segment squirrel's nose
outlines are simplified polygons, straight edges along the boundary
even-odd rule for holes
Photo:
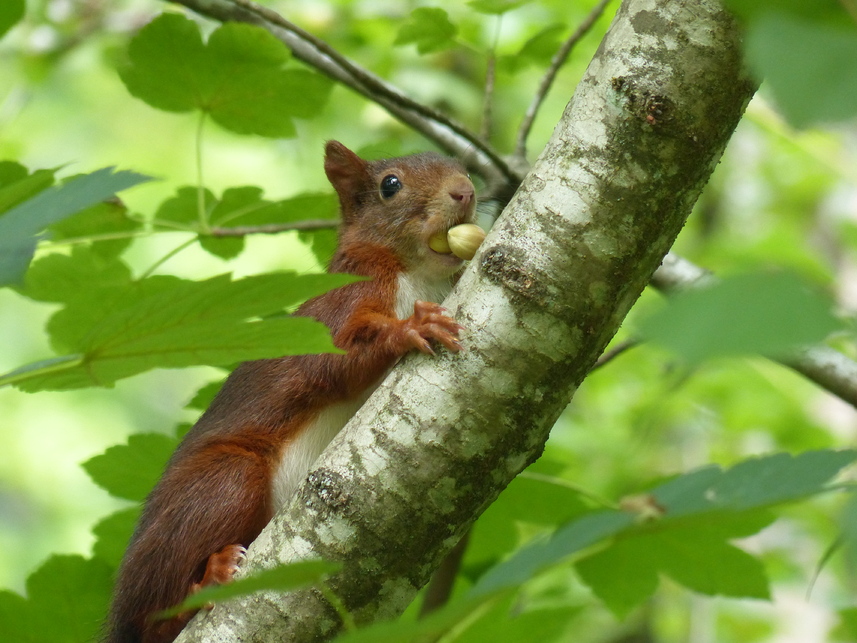
[[[449,192],[452,199],[459,202],[464,206],[466,206],[474,199],[474,189],[472,185],[469,181],[462,181],[459,183],[450,187]]]

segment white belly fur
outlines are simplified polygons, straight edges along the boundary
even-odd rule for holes
[[[280,464],[272,484],[272,495],[275,512],[288,502],[298,485],[303,479],[324,449],[356,412],[366,399],[361,397],[361,399],[332,405],[322,410],[316,418],[306,426],[302,432],[284,449]]]
[[[326,447],[362,405],[384,378],[383,376],[379,381],[371,386],[356,400],[334,404],[322,410],[284,450],[280,464],[272,482],[273,508],[275,512],[288,502],[296,489]],[[452,289],[449,279],[429,280],[403,274],[399,278],[395,311],[398,319],[404,319],[412,315],[415,301],[420,300],[440,303]]]

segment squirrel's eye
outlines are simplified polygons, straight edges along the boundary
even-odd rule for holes
[[[399,178],[394,175],[388,175],[382,179],[380,186],[380,191],[383,198],[388,199],[392,197],[402,188],[402,184]]]

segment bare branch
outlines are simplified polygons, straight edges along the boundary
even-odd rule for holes
[[[484,140],[490,140],[492,128],[492,111],[494,96],[496,77],[496,64],[497,60],[496,55],[502,23],[502,14],[498,16],[497,15],[494,36],[488,56],[486,69],[485,88],[483,100],[481,135]]]
[[[517,187],[524,175],[511,168],[492,147],[467,128],[443,114],[408,97],[399,89],[351,61],[325,42],[290,22],[277,13],[250,0],[175,0],[180,4],[202,15],[221,21],[238,21],[250,23],[265,28],[289,47],[295,57],[385,108],[390,114],[436,143],[445,150],[461,159],[470,170],[484,177],[487,183],[498,190],[511,185]]]
[[[485,86],[485,91],[483,101],[481,136],[486,140],[490,138],[492,127],[492,107],[494,94],[496,75],[496,54],[492,51],[489,55],[487,63]]]
[[[564,44],[560,48],[554,56],[527,111],[519,129],[514,155],[520,159],[526,159],[526,142],[538,111],[552,85],[559,70],[566,61],[574,47],[590,29],[602,14],[607,5],[612,0],[601,0]]]
[[[597,369],[606,365],[627,351],[637,346],[641,343],[640,340],[631,338],[618,344],[612,348],[604,352],[598,359],[590,370],[590,374]]]
[[[826,390],[857,408],[857,363],[835,349],[822,345],[816,345],[797,352],[793,357],[776,361],[799,373]],[[663,263],[653,275],[651,285],[666,293],[671,293],[711,282],[715,278],[710,273],[681,257],[671,253],[664,258]]]
[[[326,229],[333,229],[338,227],[340,221],[329,219],[310,219],[286,223],[254,226],[216,227],[210,229],[209,234],[214,237],[239,237],[254,234],[274,234],[287,231],[312,231]]]

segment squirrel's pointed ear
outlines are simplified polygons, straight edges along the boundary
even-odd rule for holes
[[[369,177],[367,169],[367,163],[353,152],[338,141],[327,141],[325,148],[325,156],[324,167],[326,175],[338,194],[343,210],[343,217],[347,217],[355,195],[359,194],[366,189],[365,184]]]

